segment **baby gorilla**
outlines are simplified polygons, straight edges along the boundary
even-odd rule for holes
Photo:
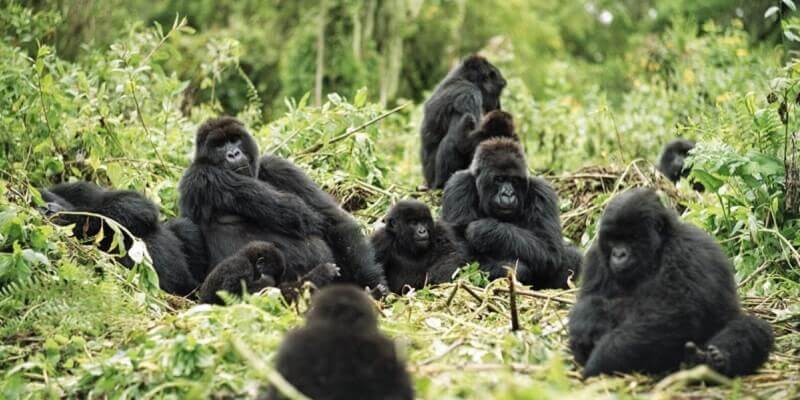
[[[436,284],[450,281],[453,273],[467,262],[466,251],[455,239],[449,226],[441,222],[434,223],[429,209],[424,203],[414,200],[406,200],[397,203],[388,213],[385,226],[374,233],[371,240],[375,249],[378,263],[383,265],[391,292],[401,294],[406,286],[419,290],[427,284]]]
[[[217,295],[218,291],[224,290],[232,294],[241,295],[243,284],[249,293],[256,293],[266,287],[279,287],[284,297],[291,302],[295,300],[304,282],[311,282],[314,287],[321,287],[332,283],[339,275],[339,269],[334,263],[322,263],[303,276],[293,279],[287,273],[287,264],[283,253],[273,243],[261,241],[255,241],[248,244],[233,255],[219,263],[207,277],[199,290],[198,297],[202,303],[223,304],[223,300]]]
[[[222,290],[232,294],[241,295],[244,286],[248,292],[254,293],[266,287],[276,287],[286,271],[286,263],[282,252],[277,249],[271,242],[256,241],[248,244],[233,255],[219,263],[206,278],[199,290],[199,298],[202,303],[224,304],[223,300],[216,293]]]
[[[306,318],[306,326],[288,334],[278,352],[276,366],[278,372],[299,391],[309,398],[335,400],[382,399],[409,400],[414,398],[412,384],[403,362],[398,356],[393,342],[380,333],[373,303],[362,290],[354,286],[333,285],[324,288],[314,295],[310,311]],[[270,387],[266,399],[284,399],[274,387]]]
[[[738,300],[730,262],[720,248],[708,234],[689,224],[681,222],[661,204],[654,191],[639,188],[630,190],[614,199],[601,217],[598,237],[586,255],[578,301],[569,318],[570,347],[577,363],[585,365],[583,375],[589,377],[604,373],[627,372],[661,373],[676,370],[683,362],[707,364],[722,374],[736,376],[752,373],[766,361],[773,344],[772,330],[766,322],[743,313]]]
[[[689,140],[679,138],[668,142],[664,147],[658,161],[657,168],[662,174],[676,184],[680,179],[688,177],[691,172],[691,168],[685,168],[685,159],[689,156],[689,152],[695,147],[695,143]],[[703,184],[694,181],[693,186],[694,190],[700,192],[704,191]]]

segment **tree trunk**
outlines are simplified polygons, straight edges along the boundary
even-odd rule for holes
[[[327,5],[326,1],[321,1],[320,6],[320,15],[318,23],[317,43],[316,46],[317,53],[316,64],[315,85],[314,98],[316,106],[321,106],[322,102],[324,70],[325,50],[325,31],[327,19]]]

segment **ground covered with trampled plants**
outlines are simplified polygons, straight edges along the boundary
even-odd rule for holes
[[[0,20],[0,129],[0,398],[255,398],[274,378],[272,360],[285,333],[301,324],[308,297],[288,306],[277,291],[268,289],[224,307],[195,304],[193,300],[169,296],[158,290],[157,276],[146,260],[129,270],[40,215],[38,187],[69,180],[91,180],[110,187],[139,190],[158,204],[165,219],[177,215],[177,183],[191,156],[195,129],[207,118],[230,111],[231,86],[242,90],[234,114],[248,125],[263,152],[276,152],[301,166],[371,232],[393,202],[412,196],[438,208],[441,192],[420,192],[418,128],[422,113],[420,100],[398,98],[387,105],[372,87],[327,94],[316,107],[311,93],[278,101],[263,98],[263,90],[239,61],[248,57],[234,40],[208,40],[180,16],[170,25],[140,23],[117,35],[109,45],[83,45],[80,57],[63,57],[51,42],[53,26],[70,23],[61,14],[8,3]],[[585,250],[592,241],[600,213],[614,194],[637,185],[653,187],[688,220],[715,236],[734,263],[743,306],[774,326],[777,347],[757,375],[729,380],[702,366],[666,376],[629,375],[582,380],[567,347],[567,316],[577,289],[535,291],[500,280],[490,282],[473,266],[465,267],[452,283],[380,300],[381,329],[395,340],[413,375],[417,399],[657,398],[799,398],[800,392],[800,220],[798,214],[797,138],[800,77],[791,51],[800,23],[785,6],[783,41],[755,42],[740,19],[698,22],[677,18],[666,27],[638,35],[618,58],[596,65],[572,64],[570,59],[549,63],[538,88],[516,61],[515,46],[498,39],[482,50],[510,78],[502,104],[516,119],[531,171],[548,179],[559,191],[565,236]],[[676,187],[654,172],[653,164],[663,143],[678,135],[697,140],[692,175],[707,187],[702,195],[683,182]],[[185,78],[187,48],[204,60],[190,69],[201,78]],[[614,88],[602,85],[596,72],[604,67],[616,73]],[[512,331],[512,319],[518,319],[520,330]]]

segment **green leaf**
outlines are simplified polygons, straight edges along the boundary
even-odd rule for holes
[[[366,103],[367,97],[367,90],[365,87],[361,87],[356,94],[354,99],[354,103],[353,103],[355,107],[359,108],[363,107]]]
[[[708,191],[712,192],[716,192],[725,182],[704,171],[697,169],[693,169],[691,175],[705,187]]]
[[[782,0],[784,4],[788,6],[792,11],[796,11],[796,6],[793,0]]]
[[[776,6],[771,6],[773,7],[768,8],[764,15],[764,18],[767,19],[771,17],[780,11],[780,8]]]

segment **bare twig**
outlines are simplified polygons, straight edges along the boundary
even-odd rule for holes
[[[519,318],[516,300],[514,271],[514,269],[508,269],[507,277],[509,288],[508,292],[509,294],[509,300],[511,324],[511,328],[512,332],[520,330],[519,322]]]
[[[516,294],[521,296],[538,298],[546,300],[551,300],[565,304],[573,305],[575,302],[574,300],[562,298],[557,296],[550,296],[536,292],[532,291],[522,290],[517,289]],[[508,289],[501,288],[497,288],[493,290],[498,293],[509,293]]]
[[[483,298],[479,295],[471,288],[467,285],[461,285],[461,286],[465,291],[482,304],[486,301],[487,308],[492,311],[500,314],[500,310],[499,310],[494,306],[488,302],[488,300]]]
[[[370,126],[401,110],[411,103],[405,103],[388,111],[356,127],[347,130],[343,133],[334,137],[326,142],[316,144],[298,154],[298,156],[305,156],[319,151],[324,147],[345,139],[360,131],[361,131]]]

